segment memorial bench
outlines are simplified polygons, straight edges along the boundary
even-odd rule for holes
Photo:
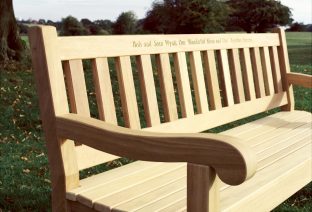
[[[58,37],[55,27],[37,26],[31,28],[29,33],[41,113],[52,179],[52,211],[199,211],[270,211],[312,180],[311,113],[294,110],[293,83],[312,88],[311,76],[290,73],[285,34],[282,29],[274,29],[273,33],[257,34],[154,35]],[[79,171],[120,157],[126,157],[137,161],[84,179],[79,179]],[[218,134],[200,132],[269,110],[280,107],[280,112],[242,125]],[[96,100],[98,119],[90,115],[90,92]],[[86,79],[91,73],[94,92],[87,88]],[[87,70],[83,64],[84,59],[91,60],[92,67]]]

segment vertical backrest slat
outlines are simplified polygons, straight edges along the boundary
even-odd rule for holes
[[[252,100],[256,98],[254,81],[253,78],[253,74],[251,60],[250,52],[249,48],[242,48],[244,49],[240,49],[240,54],[242,70],[243,79],[245,88],[245,92],[246,100]]]
[[[278,56],[277,47],[274,46],[269,48],[270,52],[271,63],[273,79],[275,92],[278,93],[283,91],[281,75],[279,61]]]
[[[240,103],[245,102],[245,96],[243,82],[241,67],[240,61],[239,58],[239,50],[237,49],[232,49],[230,50],[229,51],[229,62],[231,74],[232,76],[233,88],[234,102],[236,103]]]
[[[124,56],[120,57],[117,57],[115,62],[116,66],[118,80],[120,92],[122,106],[124,119],[125,121],[125,126],[130,128],[133,129],[139,129],[141,128],[138,110],[138,106],[136,96],[133,76],[130,58],[129,56]]]
[[[178,88],[179,98],[181,106],[182,113],[182,117],[189,117],[194,115],[193,105],[192,100],[190,84],[188,72],[187,67],[186,57],[184,52],[177,52],[179,53],[174,53],[174,65],[176,73],[176,76]]]
[[[70,103],[71,111],[80,115],[89,117],[90,116],[90,112],[87,94],[85,79],[82,62],[81,60],[70,60],[64,62],[64,70]]]
[[[229,68],[229,64],[228,59],[227,50],[223,49],[217,51],[218,55],[218,60],[221,79],[224,102],[226,106],[230,106],[234,104],[234,99],[233,97],[231,77]]]
[[[147,124],[147,128],[148,127],[154,126],[160,124],[159,110],[158,107],[156,92],[153,73],[150,55],[141,55],[136,57],[140,81],[142,95],[145,114]]]
[[[294,99],[293,86],[289,84],[288,85],[286,74],[289,73],[290,73],[290,67],[287,48],[285,31],[284,30],[280,28],[277,28],[272,31],[278,33],[280,42],[280,46],[278,46],[277,51],[278,49],[279,60],[281,72],[283,87],[286,92],[287,90],[287,94],[288,104],[281,108],[284,110],[289,111],[294,110]]]
[[[173,84],[172,75],[170,64],[169,55],[164,53],[165,54],[160,54],[156,55],[157,70],[159,75],[160,89],[161,96],[162,98],[165,121],[168,122],[173,121],[178,119],[177,106],[175,96],[174,88]]]
[[[197,112],[200,113],[204,113],[209,111],[205,84],[203,70],[200,51],[195,51],[190,53],[190,61],[192,77],[195,93],[195,97],[197,108]]]
[[[209,98],[210,110],[214,110],[218,109],[222,107],[221,100],[219,84],[217,70],[215,58],[215,54],[213,50],[203,51],[204,68],[206,75],[207,86]]]
[[[255,84],[256,96],[258,98],[264,97],[265,95],[265,89],[263,75],[261,61],[260,55],[260,51],[258,47],[256,47],[251,49],[251,57],[253,72]]]
[[[99,114],[100,119],[105,121],[109,123],[117,125],[117,122],[116,113],[113,95],[112,90],[111,77],[110,79],[109,67],[107,58],[96,58],[92,60],[92,67],[94,84]]]
[[[260,48],[261,59],[262,63],[263,73],[264,78],[266,95],[274,94],[274,89],[272,71],[271,64],[270,60],[269,51],[268,47],[262,47],[264,48]]]

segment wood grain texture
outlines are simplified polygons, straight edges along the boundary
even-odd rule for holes
[[[134,83],[131,64],[130,57],[117,57],[115,63],[116,61],[116,67],[119,86],[121,98],[122,108],[124,118],[126,127],[128,127],[132,129],[137,129],[141,128],[137,101]]]
[[[229,63],[228,59],[227,50],[218,50],[217,53],[219,68],[220,73],[219,73],[221,81],[221,88],[222,86],[221,93],[223,94],[223,98],[225,106],[230,106],[234,104],[233,92],[231,78],[229,67]]]
[[[87,168],[90,168],[97,165],[112,161],[121,157],[118,156],[109,154],[102,151],[97,150],[85,145],[77,145],[79,146],[75,146],[75,150],[76,154],[78,168],[79,170],[83,170]]]
[[[143,102],[146,121],[148,127],[153,126],[160,124],[160,120],[158,106],[156,92],[153,73],[151,61],[151,59],[149,55],[142,55],[136,57],[137,65],[139,74],[141,89]]]
[[[263,75],[263,71],[261,61],[260,52],[259,48],[251,48],[250,55],[251,53],[251,58],[253,73],[255,86],[256,96],[258,98],[264,97],[265,95],[265,88]]]
[[[269,49],[268,47],[262,47],[264,48],[260,48],[260,52],[262,64],[263,72],[265,87],[265,92],[267,96],[271,94],[274,94],[274,87],[272,71],[271,62],[270,60]]]
[[[205,211],[210,212],[220,211],[220,206],[219,197],[220,193],[218,184],[219,185],[215,170],[209,167],[192,164],[189,163],[187,166],[187,207],[188,211],[197,212]]]
[[[274,163],[269,167],[258,172],[256,176],[249,183],[245,183],[242,187],[237,190],[242,189],[248,192],[249,190],[255,192],[247,193],[242,191],[233,195],[235,192],[235,187],[230,187],[223,192],[221,199],[222,204],[221,211],[233,211],[242,210],[247,211],[254,210],[255,206],[260,211],[270,211],[312,180],[311,171],[311,145],[310,145]],[[265,201],[263,202],[259,201],[259,198]]]
[[[281,93],[259,99],[256,99],[252,101],[248,101],[240,104],[236,104],[232,106],[222,108],[218,110],[211,111],[205,114],[198,114],[190,118],[186,119],[181,119],[167,123],[164,123],[158,126],[143,129],[144,131],[159,132],[174,132],[176,133],[181,132],[192,133],[196,132],[200,132],[243,118],[247,117],[256,113],[267,111],[274,108],[287,104],[286,92]],[[208,120],[214,120],[212,121],[206,121]]]
[[[251,60],[250,52],[249,48],[242,48],[244,49],[240,49],[240,56],[242,60],[242,72],[245,89],[246,100],[252,100],[256,98],[255,88],[253,74]]]
[[[68,61],[64,61],[64,72],[67,86],[70,103],[71,111],[72,113],[76,113],[85,116],[89,117],[90,115],[89,103],[88,100],[85,80],[83,67],[82,62],[81,60],[72,60]]]
[[[90,117],[90,112],[85,80],[83,66],[81,60],[73,60],[69,61],[64,61],[64,70],[67,87],[70,103],[72,113],[76,113],[83,116]],[[116,114],[113,99],[110,79],[108,71],[108,67],[107,60],[103,59],[95,59],[93,62],[93,74],[98,105],[99,107],[99,114],[104,120],[104,108],[103,95],[105,95],[105,107],[106,117],[105,121],[109,123],[117,124]],[[77,149],[75,147],[77,162],[79,170],[87,168],[118,158],[117,156],[112,155],[96,150],[84,145],[79,144],[79,142],[75,142]]]
[[[182,112],[182,116],[183,118],[190,117],[194,115],[194,111],[193,106],[191,91],[190,83],[187,66],[186,57],[184,52],[179,52],[181,53],[175,53],[174,56],[174,66],[175,70],[178,89],[179,99],[181,107]]]
[[[279,35],[280,44],[277,48],[279,58],[279,62],[281,71],[281,77],[284,90],[287,91],[288,104],[286,106],[282,107],[282,110],[290,111],[294,110],[294,96],[293,89],[292,85],[287,82],[287,78],[286,74],[291,72],[290,71],[290,65],[288,55],[288,51],[286,42],[286,38],[285,31],[281,28],[276,28],[272,30]]]
[[[160,87],[160,91],[162,99],[164,112],[165,120],[167,122],[169,122],[178,119],[177,106],[176,102],[175,95],[171,70],[169,58],[169,54],[160,54],[156,56],[157,70],[159,75]]]
[[[241,146],[239,142],[229,137],[223,137],[219,135],[209,134],[187,134],[157,133],[133,130],[112,125],[106,123],[92,118],[81,117],[75,114],[67,114],[56,118],[57,122],[58,136],[71,139],[78,139],[78,141],[89,146],[106,152],[112,154],[140,160],[170,162],[188,162],[198,164],[211,166],[217,171],[218,175],[221,179],[229,184],[238,184],[242,182],[253,175],[255,167],[253,153],[247,148]]]
[[[311,181],[311,114],[304,112],[281,112],[261,120],[250,123],[221,134],[195,133],[278,107],[290,111],[294,108],[292,84],[312,87],[312,77],[290,72],[288,56],[284,30],[274,29],[275,33],[257,34],[177,35],[142,35],[122,36],[58,37],[54,27],[37,26],[30,29],[29,34],[44,132],[47,144],[52,183],[52,211],[82,210],[125,211],[129,210],[144,211],[186,211],[186,202],[190,211],[252,211],[255,207],[261,211],[271,210],[303,186]],[[79,169],[117,158],[119,156],[141,160],[123,167],[79,181]],[[101,121],[91,118],[86,89],[82,59],[92,59],[94,83]],[[115,61],[123,112],[126,128],[117,126],[115,107],[107,57],[116,57]],[[143,103],[148,127],[141,130],[131,60],[135,55],[141,86]],[[160,123],[157,99],[151,60],[155,53],[166,123]],[[169,54],[173,54],[180,103],[183,118],[178,118]],[[198,114],[194,114],[189,75],[191,74]],[[190,73],[189,73],[186,53],[190,55]],[[76,148],[72,139],[84,144]],[[217,174],[224,183],[240,186],[230,186],[218,181]],[[71,103],[68,103],[66,91]],[[220,102],[224,99],[224,108]],[[69,113],[69,104],[73,113]],[[220,86],[222,90],[222,98],[220,94]],[[62,68],[64,62],[64,74]]]
[[[308,88],[312,88],[312,76],[310,75],[303,74],[297,73],[287,73],[287,80],[289,84],[298,85]]]
[[[310,171],[312,167],[309,162],[311,159],[311,146],[307,145],[301,148],[295,149],[291,147],[301,143],[302,136],[311,137],[310,127],[304,126],[311,124],[311,114],[303,111],[296,111],[292,112],[282,112],[257,120],[221,133],[238,137],[257,152],[258,158],[265,158],[262,165],[257,167],[257,174],[252,178],[239,186],[229,186],[220,182],[219,186],[220,206],[220,211],[237,211],[243,208],[244,210],[249,211],[253,210],[256,204],[260,211],[267,211],[272,209],[290,195],[312,179]],[[71,195],[69,200],[82,202],[81,199],[89,199],[89,202],[94,203],[88,205],[99,211],[129,211],[133,210],[144,211],[186,211],[187,198],[186,196],[187,190],[186,186],[187,182],[186,176],[187,172],[187,165],[184,163],[159,163],[142,161],[138,161],[127,165],[81,180],[81,187],[74,189],[67,193]],[[284,139],[288,137],[286,148],[281,148],[284,143]],[[294,180],[294,175],[301,176],[300,180]],[[262,198],[268,197],[265,203],[261,202]],[[274,198],[270,195],[273,191],[275,193]],[[260,146],[254,144],[255,139]],[[311,139],[306,140],[311,144]],[[278,188],[283,185],[283,189]],[[243,139],[247,136],[248,140]],[[205,168],[205,166],[198,166]]]
[[[199,51],[195,51],[190,53],[190,61],[192,77],[193,84],[194,88],[196,104],[197,108],[197,113],[204,113],[208,112],[208,100],[206,92],[206,88],[204,78],[202,62],[201,58],[201,54]]]
[[[35,80],[39,96],[40,114],[42,121],[48,153],[49,165],[51,173],[52,201],[52,211],[66,211],[67,205],[65,195],[67,190],[77,187],[79,184],[79,174],[78,167],[74,150],[74,142],[70,140],[64,140],[57,137],[56,133],[55,116],[69,112],[67,99],[65,91],[65,85],[61,62],[59,57],[56,28],[52,27],[37,27],[39,26],[30,28],[29,33],[33,65],[35,76]]]
[[[221,102],[220,89],[218,78],[215,55],[214,51],[208,50],[210,51],[204,51],[203,56],[205,70],[206,76],[207,86],[209,98],[209,102],[210,108],[211,110],[215,110],[221,108],[222,106]]]
[[[266,46],[278,46],[280,43],[277,34],[262,33],[264,34],[201,34],[179,35],[129,35],[97,36],[86,36],[64,37],[59,37],[58,40],[60,50],[59,53],[61,59],[66,60],[88,58],[113,57],[136,55],[161,54],[163,53],[186,52],[224,49],[257,47]],[[161,43],[164,45],[155,45],[155,43]],[[149,44],[151,45],[144,46],[144,43]]]
[[[117,121],[116,112],[113,94],[112,90],[112,86],[107,58],[96,58],[92,60],[92,65],[93,77],[95,89],[97,104],[98,106],[99,116],[101,120],[105,120],[107,123],[116,124],[117,126]]]
[[[229,50],[229,62],[231,75],[232,81],[233,92],[234,98],[234,102],[237,103],[245,102],[245,97],[243,80],[242,75],[241,65],[239,55],[239,50],[237,49],[231,49],[233,50]]]
[[[271,64],[273,77],[275,93],[277,93],[283,91],[282,83],[281,74],[280,68],[278,55],[277,48],[278,47],[272,47],[268,49],[270,50],[269,51],[271,60]]]

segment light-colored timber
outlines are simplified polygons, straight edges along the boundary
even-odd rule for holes
[[[312,88],[312,76],[310,75],[306,75],[298,73],[288,73],[287,76],[287,80],[289,84],[298,85],[309,88]]]
[[[312,118],[311,113],[293,110],[294,104],[292,84],[312,88],[312,77],[306,75],[290,73],[289,62],[284,30],[274,28],[273,33],[257,34],[152,35],[97,36],[59,37],[54,27],[44,26],[31,27],[29,34],[41,113],[51,172],[52,190],[52,211],[138,211],[142,212],[159,211],[215,212],[220,211],[270,211],[312,180]],[[83,179],[79,179],[79,171],[120,157],[136,160],[132,163]],[[200,132],[279,107],[285,110],[218,134]],[[91,59],[91,70],[85,69],[82,62],[86,59]],[[94,94],[88,90],[91,83]]]

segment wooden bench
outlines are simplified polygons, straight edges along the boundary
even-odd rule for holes
[[[30,40],[44,132],[47,145],[52,182],[52,211],[177,211],[270,211],[312,180],[311,147],[311,113],[295,110],[292,83],[312,88],[311,76],[290,73],[289,63],[284,31],[276,28],[273,33],[257,34],[156,35],[57,37],[55,27],[37,26],[30,29]],[[201,133],[200,132],[275,108],[281,108],[281,112],[245,124],[219,134]],[[79,171],[95,165],[114,160],[119,157],[126,157],[137,161],[84,179],[79,179]],[[86,59],[91,60],[91,66],[85,69],[82,62]],[[90,101],[92,96],[97,103]]]

